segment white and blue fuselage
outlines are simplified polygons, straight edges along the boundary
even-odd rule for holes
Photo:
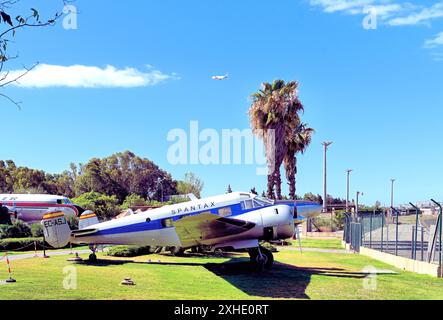
[[[302,201],[296,202],[275,203],[267,199],[248,193],[237,192],[163,207],[119,219],[101,223],[87,223],[89,219],[84,219],[83,228],[77,231],[73,231],[69,242],[83,244],[114,244],[188,248],[201,245],[211,246],[215,248],[228,248],[239,249],[256,247],[259,240],[273,240],[286,239],[292,237],[295,231],[295,224],[299,223],[302,217],[310,217],[320,212],[321,206],[315,203]],[[294,216],[294,209],[296,205],[298,216]],[[96,218],[89,222],[98,222]]]

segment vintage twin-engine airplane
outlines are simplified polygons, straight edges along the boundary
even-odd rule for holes
[[[97,216],[91,211],[84,212],[80,217],[79,230],[71,231],[62,212],[56,210],[48,212],[43,218],[42,223],[46,240],[51,246],[56,248],[65,247],[68,243],[89,244],[92,251],[90,261],[96,261],[95,249],[97,245],[134,245],[158,247],[179,247],[184,249],[199,246],[209,246],[213,250],[235,251],[246,250],[250,253],[251,261],[261,268],[270,268],[273,263],[273,256],[271,252],[259,245],[261,240],[280,240],[292,237],[295,233],[295,227],[299,222],[303,215],[308,218],[318,214],[321,209],[321,205],[310,202],[289,202],[282,204],[277,203],[253,194],[237,192],[163,207],[115,220],[99,223]]]
[[[31,223],[36,222],[40,222],[42,219],[44,214],[50,209],[56,209],[63,212],[66,217],[76,217],[85,211],[82,208],[74,204],[67,198],[62,196],[52,195],[26,194],[0,194],[0,204],[8,208],[10,214],[23,221]]]

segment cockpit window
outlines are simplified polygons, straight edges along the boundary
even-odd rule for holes
[[[244,210],[252,209],[254,206],[254,205],[252,200],[246,200],[241,203],[243,211]]]
[[[258,196],[254,198],[254,202],[256,202],[260,204],[260,206],[266,206],[273,205],[274,203],[274,202],[268,199],[263,197]]]

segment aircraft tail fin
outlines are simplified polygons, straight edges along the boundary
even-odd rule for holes
[[[59,210],[48,210],[41,221],[46,242],[53,248],[62,248],[66,246],[71,240],[71,230],[69,226],[66,218],[63,212]]]
[[[99,223],[99,221],[96,214],[94,212],[90,211],[86,211],[80,216],[79,225],[79,230],[86,229],[90,226],[95,225]]]

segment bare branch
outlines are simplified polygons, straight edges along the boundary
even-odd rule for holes
[[[0,93],[0,97],[2,97],[8,100],[15,105],[16,105],[16,107],[20,110],[21,110],[21,106],[20,106],[22,102],[18,102],[14,100],[8,96],[4,94]]]

